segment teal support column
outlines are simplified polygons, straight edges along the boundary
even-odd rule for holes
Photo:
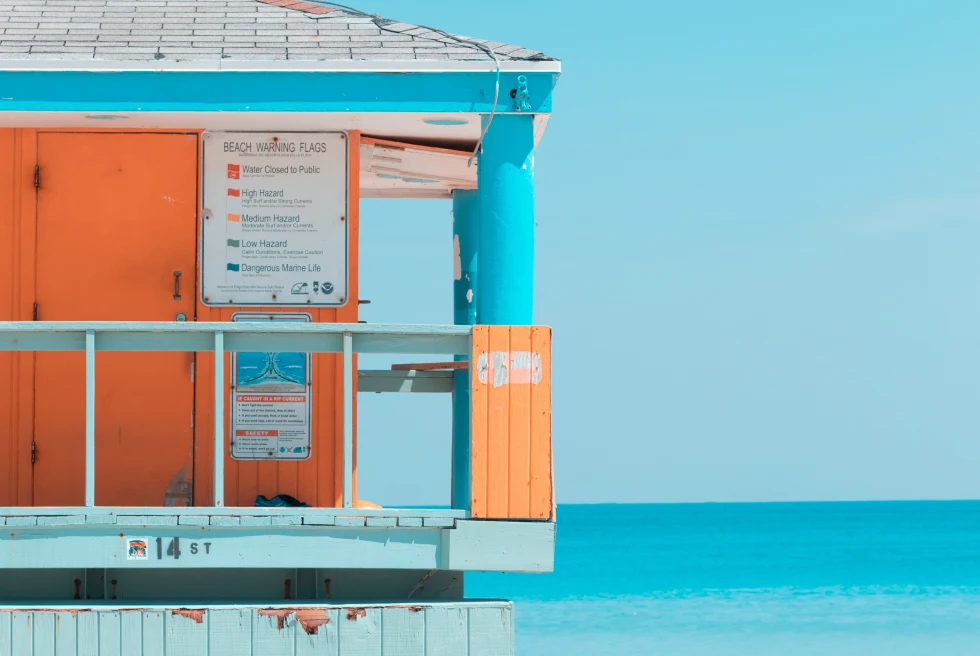
[[[479,197],[477,191],[457,190],[453,192],[453,260],[454,282],[454,325],[474,325],[477,321],[477,260],[480,232],[479,209]],[[470,500],[471,461],[470,448],[470,399],[468,370],[455,370],[454,375],[453,409],[452,504],[453,509],[468,509]],[[467,356],[456,355],[456,360],[469,360]]]
[[[489,123],[478,159],[478,188],[480,219],[478,317],[479,323],[489,325],[528,325],[532,324],[535,226],[533,165],[534,161],[534,133],[532,116],[528,114],[506,114],[483,118],[484,128]]]

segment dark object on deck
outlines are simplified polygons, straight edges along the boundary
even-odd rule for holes
[[[289,495],[281,494],[269,499],[262,495],[256,496],[255,507],[310,507],[309,504],[300,501]]]

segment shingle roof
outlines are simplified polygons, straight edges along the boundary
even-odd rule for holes
[[[356,11],[340,9],[323,0],[304,2],[296,0],[0,0],[0,59],[13,60],[65,59],[78,60],[150,61],[253,60],[283,61],[366,60],[489,61],[491,48],[500,61],[540,61],[553,59],[541,53],[520,47],[457,36]]]

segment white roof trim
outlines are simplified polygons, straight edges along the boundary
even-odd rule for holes
[[[265,61],[224,59],[220,60],[148,61],[84,60],[66,59],[26,59],[22,60],[0,60],[0,70],[73,71],[91,71],[114,72],[142,70],[159,71],[260,71],[374,72],[431,73],[446,72],[496,72],[496,64],[491,61],[440,61],[414,60],[382,61],[350,60],[303,61],[299,60],[269,60]],[[561,62],[556,60],[542,61],[511,61],[500,61],[500,70],[504,72],[530,72],[561,73]]]

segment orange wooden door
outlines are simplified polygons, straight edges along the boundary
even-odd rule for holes
[[[42,133],[38,135],[39,188],[37,206],[37,302],[40,321],[173,321],[179,311],[193,321],[195,294],[197,199],[197,135],[142,133]],[[194,404],[193,353],[99,353],[96,359],[96,504],[112,506],[188,505],[191,497]],[[35,378],[35,423],[36,459],[33,486],[34,506],[81,505],[84,501],[84,354],[75,353],[38,353]],[[175,300],[174,271],[181,271],[181,299]]]

